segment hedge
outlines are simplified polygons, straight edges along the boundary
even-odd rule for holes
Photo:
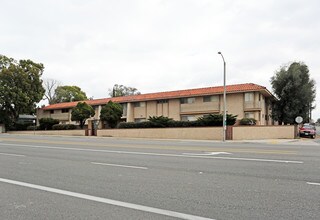
[[[72,130],[77,129],[77,126],[73,124],[56,124],[52,126],[52,129],[55,130]]]
[[[223,122],[223,117],[221,114],[217,115],[210,114],[199,118],[195,121],[176,121],[170,118],[162,116],[156,117],[149,117],[148,121],[142,122],[123,122],[118,125],[118,128],[122,129],[127,128],[125,129],[134,128],[155,128],[176,127],[195,127],[216,126],[222,126]],[[227,125],[234,125],[236,121],[236,116],[229,114],[228,113],[227,118]]]
[[[256,125],[257,120],[253,118],[244,118],[240,120],[240,125]]]
[[[39,121],[40,126],[40,130],[51,130],[53,125],[58,124],[59,124],[59,120],[51,118],[41,118]]]

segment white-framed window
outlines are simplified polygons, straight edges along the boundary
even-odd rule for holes
[[[245,102],[253,102],[254,100],[254,93],[252,92],[248,93],[245,93]]]
[[[181,117],[181,121],[193,121],[197,120],[197,117],[193,115],[182,115]]]
[[[256,118],[254,116],[254,112],[245,112],[244,117],[247,118]]]
[[[189,97],[191,98],[181,98],[180,101],[181,104],[190,104],[195,103],[195,98],[193,97]]]
[[[218,102],[219,100],[219,96],[215,95],[213,96],[204,96],[203,98],[203,102]]]
[[[135,102],[134,105],[134,107],[145,107],[145,102]]]

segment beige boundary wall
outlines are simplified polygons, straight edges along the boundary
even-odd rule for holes
[[[144,138],[167,139],[182,139],[205,140],[222,140],[222,127],[200,127],[198,128],[163,128],[141,129],[108,129],[98,130],[97,135],[103,137],[115,137],[136,138]]]
[[[35,130],[37,131],[9,131],[6,133],[11,134],[17,134],[38,135],[54,135],[71,136],[85,136],[85,130],[53,130],[43,131],[39,131]]]
[[[293,125],[291,126],[234,126],[233,129],[233,140],[251,140],[270,139],[293,139],[295,138],[294,131],[294,127]]]
[[[222,127],[201,127],[197,128],[163,128],[141,129],[102,129],[97,131],[97,136],[104,137],[135,138],[143,138],[166,139],[179,139],[202,140],[222,140]],[[249,140],[272,139],[294,139],[294,126],[232,126],[233,134],[233,140]],[[85,130],[51,130],[49,131],[35,131],[36,135],[51,135],[74,136],[85,136]],[[10,131],[9,134],[24,134],[33,135],[34,131]]]

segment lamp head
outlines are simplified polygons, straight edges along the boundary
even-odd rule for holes
[[[218,52],[218,54],[221,54],[221,52]]]

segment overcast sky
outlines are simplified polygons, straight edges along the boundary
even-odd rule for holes
[[[61,81],[63,85],[78,85],[89,97],[102,98],[108,97],[108,91],[115,83],[138,88],[140,92],[145,93],[213,86],[223,85],[223,62],[217,52],[222,51],[227,63],[227,84],[254,83],[265,86],[271,91],[270,79],[280,67],[294,61],[301,61],[308,65],[311,77],[317,81],[317,108],[313,113],[313,119],[320,118],[320,5],[319,0],[199,0],[27,0],[0,0],[0,54],[17,59],[29,59],[44,64],[45,68],[43,78],[51,78]]]

